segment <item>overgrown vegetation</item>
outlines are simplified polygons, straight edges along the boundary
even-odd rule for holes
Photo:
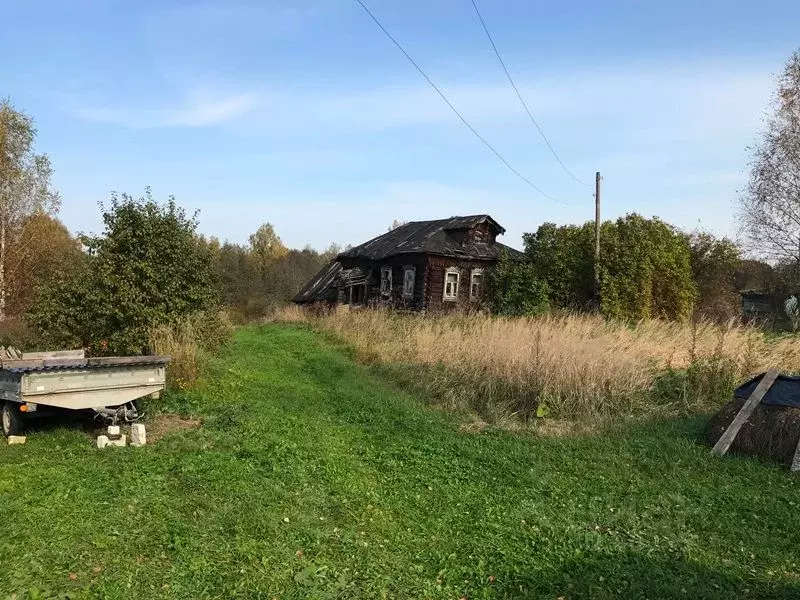
[[[491,422],[505,421],[512,425],[539,415],[559,419],[592,421],[629,416],[663,416],[711,411],[730,398],[735,384],[774,365],[786,372],[800,371],[800,349],[793,338],[770,338],[757,328],[730,324],[718,325],[708,322],[685,323],[649,320],[630,325],[608,321],[599,316],[572,314],[552,314],[536,318],[503,318],[478,315],[410,316],[377,310],[342,311],[315,315],[295,309],[283,312],[282,319],[308,321],[318,329],[331,332],[353,346],[362,360],[416,370],[416,379],[432,400],[454,410],[472,410]]]
[[[104,234],[96,237],[83,236],[81,240],[89,253],[85,267],[44,290],[25,318],[39,332],[42,342],[51,347],[86,347],[97,353],[128,354],[147,353],[150,330],[158,325],[173,324],[194,313],[211,309],[217,302],[217,289],[209,253],[196,236],[196,218],[187,216],[172,197],[163,205],[157,203],[147,190],[144,198],[136,199],[128,195],[114,196],[103,212]]]
[[[680,320],[690,315],[722,322],[739,315],[739,305],[734,280],[740,263],[739,249],[731,242],[701,231],[688,235],[656,218],[646,219],[635,213],[603,224],[601,229],[602,249],[600,265],[600,310],[606,317],[636,321],[650,318]],[[494,313],[505,315],[537,315],[551,308],[573,311],[585,311],[596,308],[594,273],[594,223],[588,222],[581,226],[544,223],[536,232],[524,235],[525,251],[530,263],[524,264],[504,260],[489,281],[489,303]]]
[[[237,322],[243,323],[255,321],[266,316],[287,305],[298,291],[328,262],[338,254],[339,248],[334,244],[321,253],[309,247],[300,250],[286,248],[271,224],[265,223],[251,236],[248,245],[240,245],[227,242],[221,243],[215,239],[205,241],[211,253],[213,265],[219,280],[222,300]]]
[[[170,389],[185,389],[195,387],[205,374],[210,372],[212,357],[216,356],[234,332],[226,311],[217,310],[196,312],[170,323],[159,324],[150,330],[150,346],[155,354],[171,356],[171,361],[167,370],[167,384]]]
[[[185,411],[204,422],[199,429],[173,432],[150,447],[96,451],[85,432],[42,424],[25,446],[0,446],[0,557],[0,595],[18,598],[280,598],[284,600],[382,598],[448,600],[459,599],[561,598],[601,600],[615,598],[796,598],[800,593],[800,565],[797,553],[800,512],[794,510],[800,481],[783,469],[752,460],[712,458],[700,439],[703,421],[691,420],[612,429],[595,436],[548,437],[506,434],[491,428],[480,434],[462,433],[457,418],[421,406],[421,400],[366,370],[308,328],[275,325],[241,329],[210,384],[195,392],[174,393],[158,403],[164,410]]]

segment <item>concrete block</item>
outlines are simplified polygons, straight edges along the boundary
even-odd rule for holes
[[[111,425],[113,426],[108,426],[108,430],[107,428],[109,438],[114,438],[120,435],[121,434],[121,430],[120,426],[115,426]]]
[[[124,435],[120,435],[118,439],[109,439],[107,443],[108,446],[125,447],[127,443],[127,436],[123,434]]]
[[[146,430],[144,424],[136,423],[131,426],[131,446],[141,446],[146,445]]]
[[[109,439],[106,435],[101,435],[97,437],[97,448],[101,448],[100,449],[104,448],[108,445]]]
[[[9,445],[16,444],[25,444],[27,439],[26,436],[22,436],[10,435],[12,436],[8,436],[7,440]]]

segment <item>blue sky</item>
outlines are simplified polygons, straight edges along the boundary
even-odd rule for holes
[[[56,171],[54,183],[64,197],[60,218],[74,231],[100,230],[98,204],[113,190],[139,195],[148,184],[159,199],[172,194],[188,209],[199,209],[201,231],[240,243],[263,222],[270,221],[289,246],[358,243],[384,231],[393,219],[412,220],[488,212],[508,228],[505,243],[521,247],[521,234],[547,221],[580,223],[593,218],[592,189],[575,183],[560,168],[525,115],[494,56],[469,0],[364,0],[369,7],[480,132],[520,171],[564,205],[544,198],[513,175],[469,132],[353,0],[264,0],[260,2],[190,2],[99,0],[3,0],[4,30],[4,60],[0,65],[0,92],[35,118],[39,131],[38,148],[50,155]],[[699,226],[727,236],[735,234],[734,201],[747,176],[746,146],[755,140],[771,97],[774,76],[799,44],[800,3],[795,0],[558,1],[479,0],[483,15],[529,106],[566,164],[586,182],[603,171],[603,216],[610,219],[631,211],[657,216],[689,230]]]

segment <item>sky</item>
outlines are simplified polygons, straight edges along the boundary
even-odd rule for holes
[[[521,236],[544,222],[581,223],[594,218],[593,187],[595,171],[602,171],[602,218],[615,218],[630,212],[659,217],[686,230],[701,229],[736,237],[735,202],[747,179],[748,147],[757,140],[770,104],[776,75],[799,44],[800,3],[795,0],[558,0],[476,0],[491,34],[526,102],[561,159],[583,183],[577,183],[561,168],[526,115],[495,56],[469,0],[363,0],[475,129],[517,170],[552,198],[545,197],[507,169],[462,123],[354,0],[171,1],[77,0],[0,0],[4,22],[4,59],[0,64],[0,94],[36,119],[38,151],[48,153],[55,169],[53,183],[62,195],[61,220],[74,232],[101,232],[99,204],[114,190],[140,196],[148,185],[159,200],[172,195],[188,210],[199,210],[200,232],[241,243],[263,222],[272,222],[284,242],[292,247],[357,244],[386,231],[390,223],[488,212],[508,230],[502,241],[521,249]]]

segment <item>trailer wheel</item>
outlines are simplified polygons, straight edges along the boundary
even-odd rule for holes
[[[22,417],[19,411],[17,403],[7,401],[2,403],[0,408],[3,434],[6,437],[13,435],[19,435],[22,431]]]

